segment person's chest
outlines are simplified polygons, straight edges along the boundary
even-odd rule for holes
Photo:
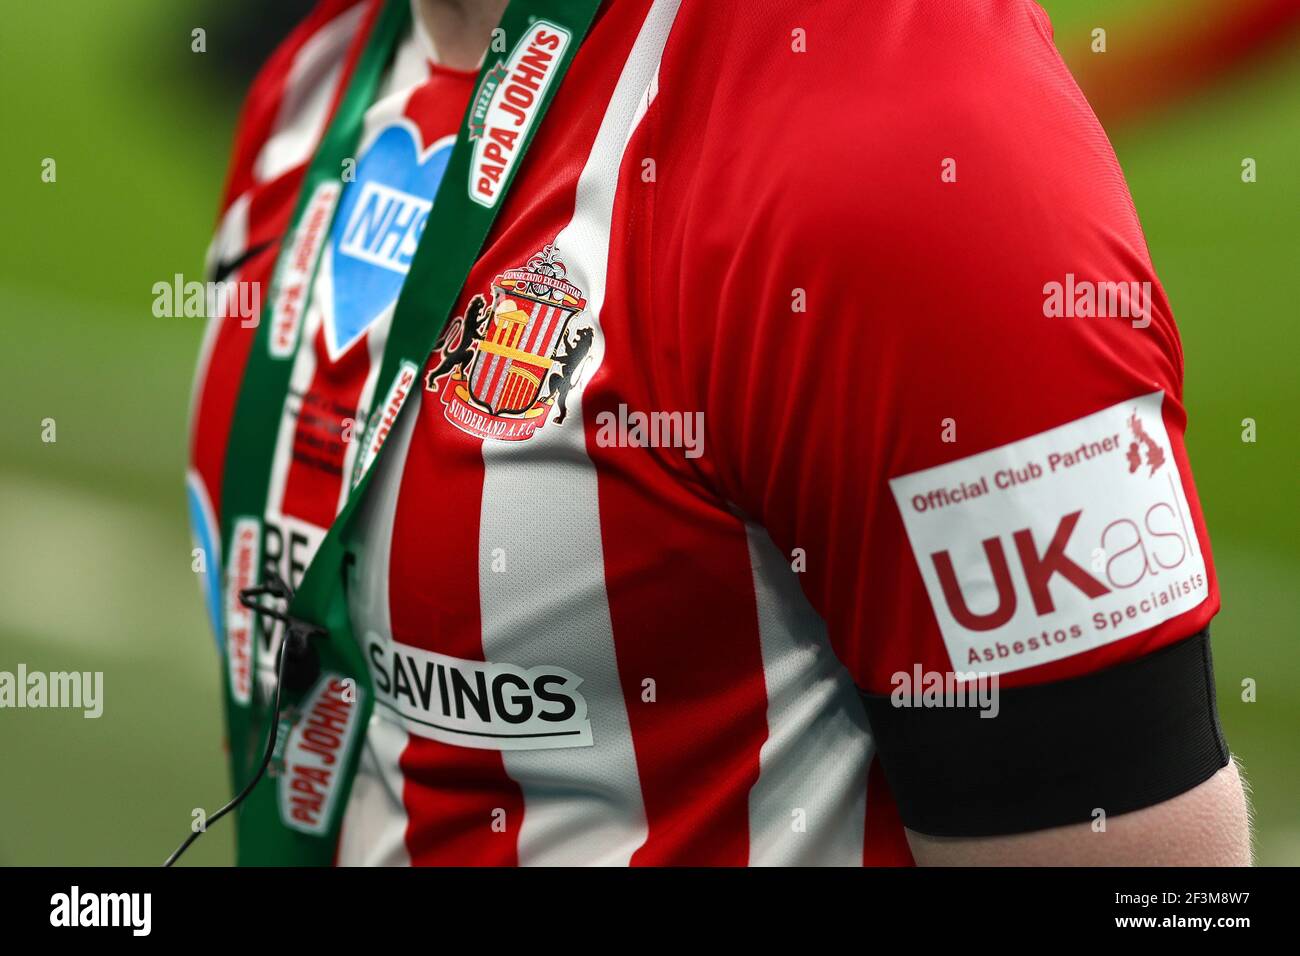
[[[707,335],[710,284],[678,314],[680,231],[655,219],[662,192],[682,189],[692,174],[680,136],[672,156],[657,100],[659,61],[674,5],[613,4],[580,52],[538,132],[454,306],[444,336],[425,365],[404,379],[377,381],[390,306],[401,290],[413,245],[458,242],[454,225],[416,219],[432,196],[423,166],[440,134],[404,115],[371,131],[343,196],[317,286],[335,311],[319,311],[305,328],[279,440],[281,450],[264,525],[264,561],[296,585],[344,497],[368,440],[385,444],[351,537],[346,586],[355,639],[362,645],[378,707],[367,738],[409,806],[400,827],[426,847],[456,849],[488,808],[530,806],[530,829],[562,817],[583,820],[582,842],[559,831],[529,845],[595,858],[627,858],[645,839],[644,818],[653,812],[680,835],[726,819],[731,857],[743,860],[748,799],[773,706],[799,724],[829,719],[851,739],[854,692],[818,638],[822,627],[800,594],[788,557],[716,492],[714,443],[683,358],[692,350],[713,354]],[[841,776],[834,801],[849,800],[866,772],[861,745]],[[687,778],[715,782],[706,801],[679,786]],[[723,342],[717,360],[741,361],[748,345]],[[271,629],[258,653],[266,672],[279,636]],[[447,181],[433,188],[466,189],[473,183]],[[860,855],[860,833],[844,841]]]
[[[702,490],[697,469],[705,450],[702,414],[687,407],[665,370],[675,365],[671,317],[653,314],[649,225],[654,188],[636,160],[653,72],[627,77],[628,50],[605,47],[578,62],[537,136],[455,306],[439,347],[414,379],[377,382],[388,326],[418,243],[455,244],[455,225],[429,219],[468,91],[438,77],[382,96],[368,112],[360,146],[323,249],[285,403],[266,510],[264,560],[293,585],[302,574],[347,494],[369,444],[391,440],[358,529],[352,602],[357,635],[378,634],[416,652],[513,668],[550,668],[588,682],[596,672],[612,676],[614,616],[627,634],[675,627],[661,594],[671,590],[681,606],[680,634],[698,631],[706,604],[724,621],[754,610],[742,523]],[[265,671],[274,659],[274,634],[260,651]],[[414,400],[396,423],[393,412],[408,392]],[[735,584],[737,607],[717,597]],[[630,47],[636,35],[623,34],[616,43]],[[653,645],[672,654],[672,642]]]

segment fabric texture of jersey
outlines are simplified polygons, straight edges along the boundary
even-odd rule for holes
[[[339,864],[910,864],[910,856],[857,690],[888,694],[900,673],[987,671],[1011,687],[1074,677],[1140,658],[1203,629],[1219,607],[1212,560],[1185,450],[1181,344],[1112,148],[1054,49],[1045,15],[1022,0],[938,5],[614,0],[603,7],[562,84],[463,290],[441,349],[423,372],[418,405],[403,412],[366,499],[348,599],[379,695],[337,853]],[[442,66],[417,26],[367,117],[353,182],[346,181],[303,328],[277,448],[262,554],[294,584],[343,499],[363,421],[383,404],[375,383],[387,322],[474,81]],[[372,0],[325,0],[272,57],[248,94],[210,264],[241,262],[231,279],[267,284],[303,174],[375,14]],[[253,330],[215,319],[205,337],[193,401],[190,493],[198,538],[214,540],[230,423]],[[1100,317],[1085,307],[1123,287],[1125,315]],[[271,630],[257,650],[263,693],[279,635]]]

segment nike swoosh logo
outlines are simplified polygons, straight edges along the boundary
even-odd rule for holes
[[[247,250],[241,255],[233,259],[218,262],[214,268],[212,281],[223,282],[230,274],[244,266],[249,260],[263,251],[271,245],[270,241],[266,241]]]

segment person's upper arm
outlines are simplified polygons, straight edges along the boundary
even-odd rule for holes
[[[907,834],[912,854],[919,865],[976,866],[1132,866],[1249,865],[1251,861],[1249,815],[1244,786],[1235,763],[1231,762],[1204,782],[1170,799],[1105,821],[1104,830],[1093,821],[1006,835],[966,838],[935,837],[914,832]]]
[[[802,588],[827,623],[833,648],[863,692],[879,756],[908,828],[942,838],[980,838],[1090,822],[1163,803],[1213,778],[1230,760],[1217,720],[1206,628],[1220,604],[1209,545],[1186,454],[1181,345],[1113,152],[1028,5],[1007,4],[954,25],[943,10],[886,17],[869,48],[821,33],[818,63],[799,64],[796,80],[766,84],[763,113],[745,114],[745,139],[773,144],[766,156],[737,150],[724,175],[746,184],[745,204],[728,204],[684,248],[679,319],[696,337],[683,359],[707,426],[712,481],[741,510],[763,523],[780,549],[807,555]],[[996,696],[997,717],[981,717],[978,708],[897,706],[901,697],[923,704],[921,681],[974,672]],[[1091,293],[1100,293],[1114,318],[1084,314]],[[697,313],[707,295],[717,304],[703,323]],[[707,176],[694,186],[703,199],[717,183]]]

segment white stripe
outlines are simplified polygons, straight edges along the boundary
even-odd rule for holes
[[[357,31],[367,4],[358,4],[317,31],[300,49],[285,80],[285,88],[272,132],[257,156],[252,170],[258,182],[268,182],[307,162],[323,132],[342,71],[346,50]]]
[[[762,528],[747,522],[767,698],[768,738],[760,751],[760,774],[749,795],[750,865],[862,865],[867,775],[873,747],[864,709],[850,676],[831,650],[824,623],[808,603],[789,564]]]
[[[408,819],[403,799],[403,777],[399,761],[410,736],[383,708],[376,708],[371,718],[362,759],[344,818],[338,857],[339,865],[410,865],[405,839]],[[385,444],[391,445],[380,460],[355,524],[362,530],[356,545],[357,554],[349,589],[349,609],[354,630],[359,640],[372,631],[388,642],[392,637],[389,597],[391,547],[397,500],[419,404],[410,402]]]
[[[580,393],[570,394],[571,419],[563,426],[550,422],[525,443],[483,442],[485,473],[480,542],[480,594],[485,658],[521,666],[560,665],[581,676],[594,740],[592,747],[502,754],[507,772],[520,784],[525,808],[517,847],[520,865],[626,864],[647,836],[647,825],[623,690],[618,675],[604,574],[596,473],[586,451]],[[586,292],[587,318],[598,326],[606,288],[611,223],[618,170],[631,123],[655,72],[678,5],[677,0],[657,0],[646,17],[609,103],[590,154],[577,183],[573,218],[555,239],[571,281]],[[604,353],[599,330],[590,355],[595,369]],[[493,550],[504,551],[506,571],[493,572]]]

